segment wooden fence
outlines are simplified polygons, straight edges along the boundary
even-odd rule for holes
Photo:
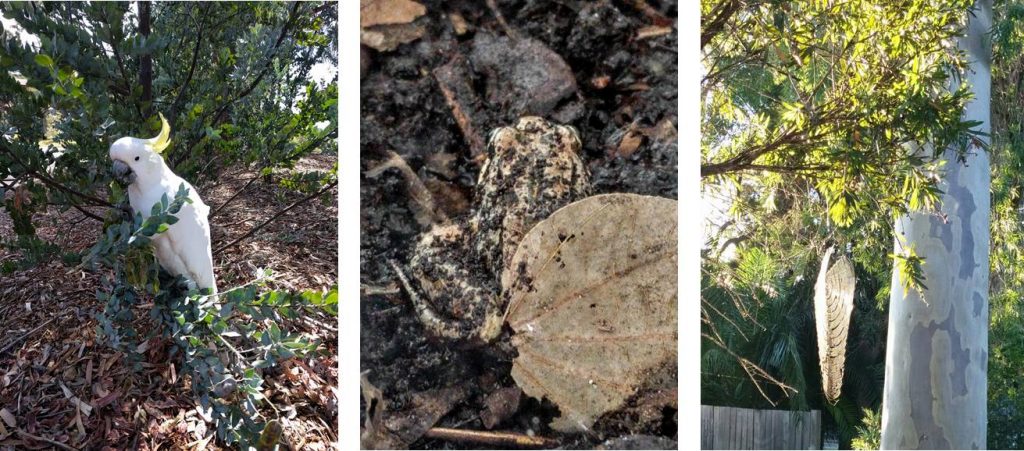
[[[713,406],[701,406],[701,449],[821,449],[821,412],[817,410],[809,411],[763,410]]]

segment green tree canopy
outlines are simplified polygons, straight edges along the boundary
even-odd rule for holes
[[[109,189],[107,148],[118,136],[154,137],[159,127],[158,111],[163,113],[173,126],[172,143],[166,154],[169,165],[180,175],[199,184],[215,179],[221,169],[238,164],[255,164],[260,170],[288,166],[313,151],[332,153],[335,149],[337,88],[335,80],[311,80],[311,74],[318,66],[336,66],[336,8],[330,2],[254,3],[3,2],[0,11],[21,29],[5,29],[0,37],[0,102],[6,114],[0,115],[0,185],[3,189],[24,186],[17,205],[10,201],[5,205],[15,218],[32,214],[30,208],[53,203],[64,208],[117,204],[122,194]]]
[[[764,191],[792,185],[793,175],[807,180],[828,206],[830,219],[845,227],[859,217],[884,209],[900,211],[930,207],[937,197],[934,153],[907,144],[928,143],[930,149],[944,150],[951,145],[960,153],[969,151],[974,124],[960,119],[968,93],[964,88],[949,90],[959,82],[952,76],[964,68],[964,58],[954,42],[963,29],[970,1],[850,1],[846,2],[706,0],[702,2],[703,23],[701,40],[705,71],[702,81],[702,175],[709,184],[725,178],[735,181],[750,173]]]

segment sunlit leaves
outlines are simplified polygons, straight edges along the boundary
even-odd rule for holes
[[[53,60],[47,55],[43,54],[39,54],[34,57],[35,62],[39,65],[45,68],[53,68],[54,64]]]
[[[941,196],[943,193],[938,187],[934,176],[929,177],[915,167],[909,171],[904,178],[904,182],[901,196],[905,201],[907,206],[910,210],[917,211],[934,210],[937,206]]]
[[[894,267],[900,279],[905,296],[911,288],[922,294],[922,299],[924,291],[928,288],[924,283],[926,279],[923,268],[924,264],[924,259],[918,255],[913,247],[905,245],[902,251],[890,255],[893,259],[894,263]]]
[[[765,172],[787,173],[787,181],[799,176],[813,179],[828,205],[829,216],[837,225],[850,226],[857,216],[936,208],[938,177],[925,176],[917,166],[928,164],[949,147],[960,158],[968,152],[984,151],[983,141],[974,139],[976,123],[962,120],[963,107],[970,97],[966,88],[951,83],[964,68],[965,57],[955,44],[964,27],[970,1],[876,1],[829,2],[825,1],[745,2],[703,49],[705,74],[702,84],[702,172],[707,183],[740,176],[770,184]],[[915,155],[905,149],[910,143],[931,144],[929,154]],[[718,0],[703,0],[702,9],[707,15],[727,4]]]

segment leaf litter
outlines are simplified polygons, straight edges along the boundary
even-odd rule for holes
[[[143,346],[146,357],[139,370],[134,372],[121,354],[112,350],[96,338],[96,291],[102,287],[98,276],[55,258],[36,266],[0,276],[0,393],[0,438],[0,449],[125,449],[135,445],[139,450],[168,449],[222,448],[208,440],[212,434],[197,411],[187,379],[182,378],[167,341],[149,340]],[[232,249],[216,256],[217,274],[230,285],[250,279],[255,266],[275,269],[271,289],[325,289],[336,282],[337,222],[336,203],[307,202]],[[321,315],[288,324],[291,329],[323,337],[324,354],[286,361],[266,375],[264,393],[277,407],[291,406],[290,416],[282,417],[285,440],[298,449],[331,449],[336,441],[337,401],[337,330],[332,317]],[[303,194],[257,183],[244,191],[245,182],[258,174],[250,168],[235,168],[217,181],[204,186],[213,205],[220,205],[241,189],[242,194],[211,222],[215,242],[228,242]],[[38,236],[68,251],[81,253],[93,244],[101,226],[75,210],[60,212],[52,207],[36,215]],[[295,170],[330,170],[335,160],[334,156],[312,155],[299,161]],[[0,211],[0,240],[14,236],[9,216]],[[19,261],[21,252],[0,246],[0,263]],[[147,318],[150,304],[140,304],[135,317]],[[102,215],[103,210],[86,206],[93,213]],[[264,414],[273,415],[270,406],[264,406]]]

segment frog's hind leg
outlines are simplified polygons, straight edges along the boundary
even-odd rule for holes
[[[468,338],[467,333],[452,322],[446,321],[434,311],[433,305],[425,299],[409,280],[409,279],[394,260],[388,260],[392,270],[408,293],[413,302],[413,308],[416,309],[416,315],[427,329],[434,334],[443,338],[454,340],[459,340]]]
[[[496,282],[489,279],[463,241],[463,229],[453,225],[436,227],[422,237],[409,264],[409,278],[395,262],[389,262],[409,295],[420,322],[433,334],[442,338],[467,344],[483,344],[491,341],[498,336],[501,330],[501,313],[498,308],[498,290]]]

